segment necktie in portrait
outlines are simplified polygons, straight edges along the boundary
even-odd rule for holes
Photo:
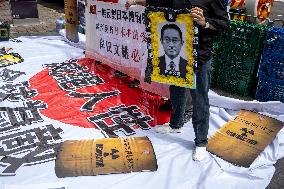
[[[179,72],[177,71],[176,70],[176,66],[174,62],[172,61],[171,61],[167,70],[166,71],[166,75],[173,76],[179,76]]]

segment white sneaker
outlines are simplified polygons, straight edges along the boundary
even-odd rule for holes
[[[161,125],[163,126],[159,126],[155,128],[155,131],[158,133],[164,134],[167,133],[181,133],[182,131],[182,129],[181,128],[175,129],[174,129],[167,125]]]
[[[196,161],[201,161],[205,160],[208,155],[208,152],[206,151],[206,147],[197,147],[194,149],[193,156],[193,160]]]

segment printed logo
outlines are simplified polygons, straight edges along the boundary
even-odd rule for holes
[[[248,136],[251,135],[253,136],[254,135],[254,131],[252,130],[247,129],[249,128],[241,128],[240,130],[243,132],[240,134],[236,133],[233,131],[228,130],[227,129],[226,134],[237,139],[253,145],[256,145],[258,142],[250,138],[252,136]]]

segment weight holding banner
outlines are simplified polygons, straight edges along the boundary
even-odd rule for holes
[[[77,1],[75,0],[65,0],[64,3],[65,20],[66,34],[66,38],[71,41],[76,43],[79,42],[78,32],[78,28],[79,22],[78,18]]]

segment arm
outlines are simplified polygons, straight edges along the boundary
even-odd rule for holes
[[[228,14],[224,6],[223,5],[221,0],[214,0],[214,3],[210,3],[211,8],[210,6],[211,11],[213,11],[213,17],[211,18],[206,18],[206,21],[210,23],[216,30],[220,32],[225,30],[229,25],[229,19]]]
[[[199,25],[203,27],[205,27],[206,23],[206,20],[203,13],[203,9],[202,9],[198,7],[193,7],[191,10],[191,14],[193,18],[194,21]],[[209,24],[209,28],[211,27],[212,30],[216,30],[216,28]]]
[[[199,25],[203,27],[205,27],[207,21],[209,24],[209,29],[217,31],[222,31],[228,27],[229,23],[228,13],[227,13],[220,0],[214,0],[214,1],[210,3],[210,8],[209,6],[210,13],[210,17],[205,17],[203,13],[203,9],[202,9],[198,7],[193,7],[191,11],[191,14],[195,22]]]

